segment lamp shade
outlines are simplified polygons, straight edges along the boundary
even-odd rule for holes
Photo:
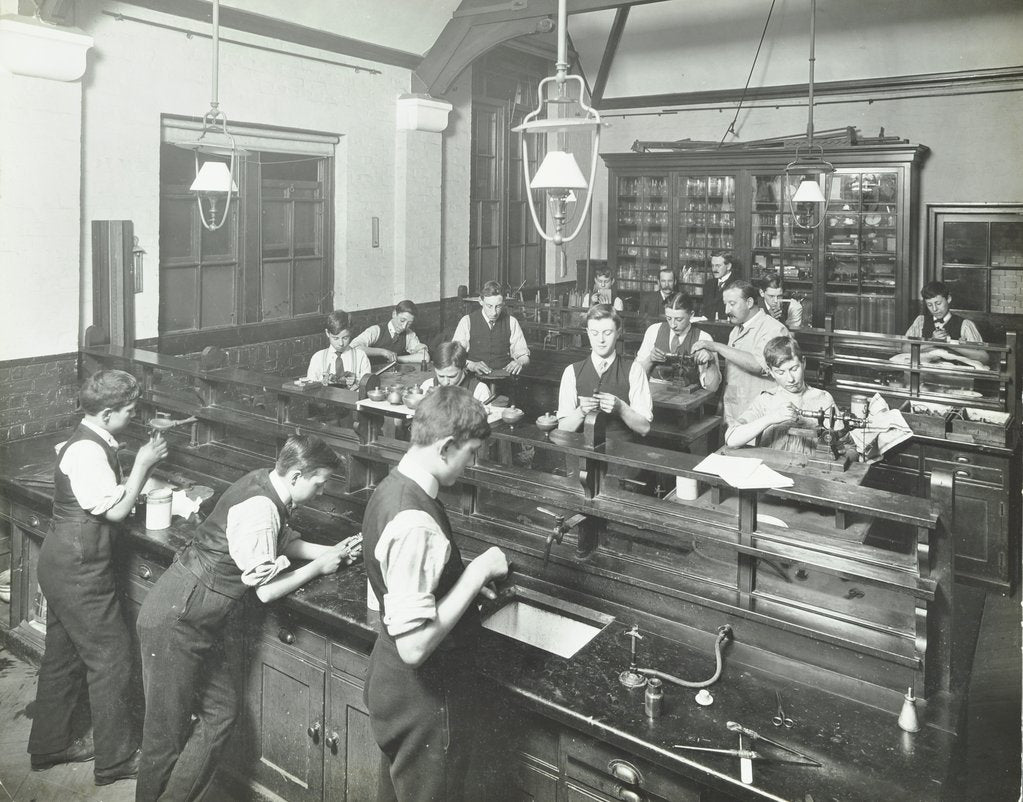
[[[792,198],[793,202],[798,203],[825,203],[825,198],[819,185],[816,181],[809,179],[804,179],[800,183]]]
[[[551,151],[547,153],[530,183],[530,189],[587,189],[587,183],[574,157],[571,153],[563,151]]]
[[[190,187],[190,191],[204,193],[238,193],[238,188],[227,164],[219,161],[205,161]]]

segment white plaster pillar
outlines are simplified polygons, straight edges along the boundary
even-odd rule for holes
[[[0,97],[4,113],[0,115],[0,278],[18,302],[8,304],[0,320],[0,361],[76,351],[78,347],[80,291],[81,209],[82,78],[92,38],[75,29],[50,26],[28,17],[6,15],[0,18]]]

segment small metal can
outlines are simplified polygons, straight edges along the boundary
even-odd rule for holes
[[[644,697],[644,706],[646,714],[649,718],[655,718],[659,717],[662,711],[663,701],[663,695],[662,680],[655,678],[649,678]]]
[[[861,420],[866,419],[868,412],[868,399],[866,395],[858,394],[853,394],[850,399],[850,411],[853,416]]]

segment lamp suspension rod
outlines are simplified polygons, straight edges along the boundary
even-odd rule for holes
[[[813,118],[814,96],[815,40],[815,20],[816,0],[811,0],[810,37],[809,73],[808,96],[808,122],[807,126],[808,148],[813,146],[814,127]]]
[[[564,94],[564,84],[569,66],[567,56],[567,0],[559,0],[558,7],[558,17],[557,21],[558,31],[558,42],[556,72],[556,78],[559,88],[559,93]]]
[[[218,109],[219,51],[219,0],[213,0],[212,9],[212,90],[211,107],[215,113]]]

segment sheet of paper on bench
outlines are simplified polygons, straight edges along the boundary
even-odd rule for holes
[[[695,466],[694,470],[717,475],[734,487],[746,489],[763,488],[779,488],[793,486],[793,479],[779,473],[763,463],[761,459],[724,456],[725,455],[711,454]]]

